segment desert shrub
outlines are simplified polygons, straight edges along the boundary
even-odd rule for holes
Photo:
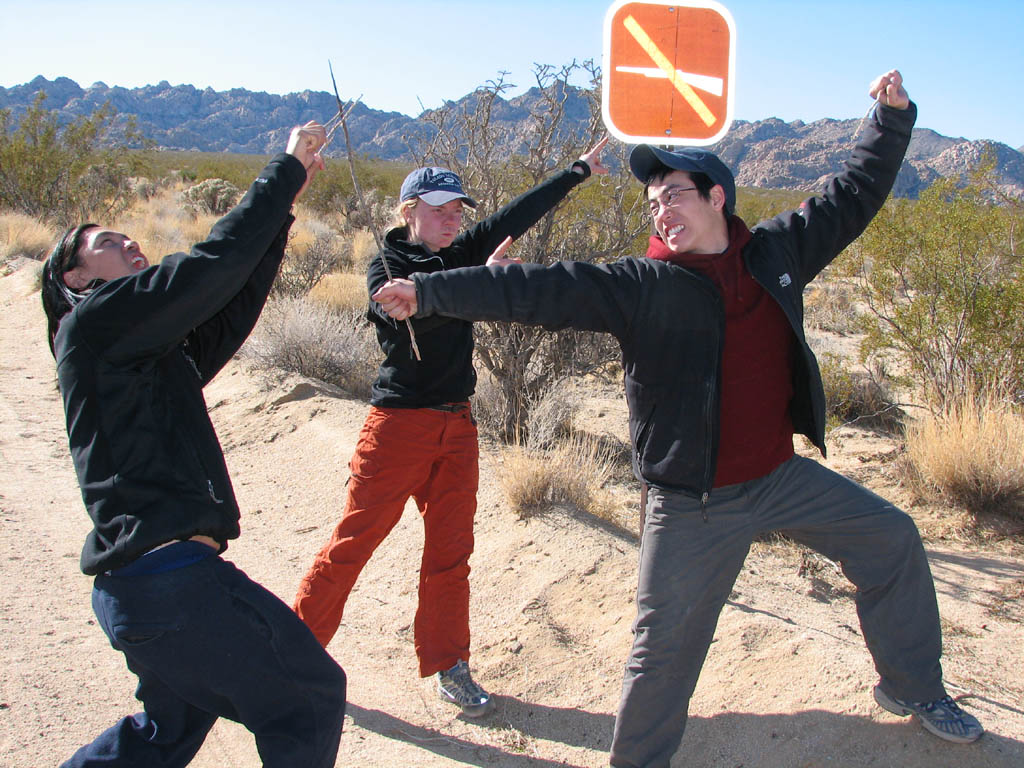
[[[564,504],[606,520],[614,518],[613,503],[604,488],[613,470],[613,460],[599,441],[589,436],[577,435],[569,439],[561,441],[546,450],[533,450],[520,446],[509,446],[502,451],[501,485],[507,501],[517,515],[525,519],[552,505]]]
[[[994,204],[983,178],[978,177],[969,185],[959,189],[953,180],[941,180],[923,193],[919,201],[890,200],[863,235],[839,260],[836,266],[857,279],[858,295],[868,309],[859,319],[866,334],[862,347],[862,355],[894,354],[926,394],[927,400],[941,410],[947,400],[962,401],[969,383],[978,376],[984,387],[1001,381],[1017,393],[1024,392],[1024,259],[1016,244],[1024,227],[1024,207]]]
[[[107,220],[128,205],[132,199],[130,179],[145,168],[146,154],[129,151],[127,144],[143,142],[130,119],[121,128],[121,141],[112,145],[114,111],[108,104],[62,127],[58,123],[58,112],[44,109],[45,94],[41,92],[27,109],[17,128],[13,128],[11,110],[0,110],[0,206],[44,220],[58,228],[93,219]]]
[[[182,194],[182,199],[186,208],[198,214],[210,214],[218,216],[222,216],[232,209],[242,197],[242,190],[227,180],[216,178],[211,178],[203,181],[184,190]]]
[[[572,434],[574,417],[579,409],[579,401],[570,382],[562,381],[556,383],[540,396],[537,402],[530,407],[527,417],[527,448],[534,450],[550,449]]]
[[[303,247],[289,247],[277,279],[273,287],[274,294],[294,297],[305,296],[327,275],[350,261],[350,247],[343,238],[332,232],[321,232],[315,235],[314,239]]]
[[[899,428],[904,414],[891,397],[884,370],[877,366],[873,371],[855,370],[850,367],[850,361],[835,353],[826,352],[818,355],[826,401],[826,411],[829,429],[852,424],[891,432]]]
[[[592,62],[574,63],[560,69],[539,65],[535,69],[538,99],[522,104],[530,113],[531,127],[527,135],[511,137],[509,125],[497,117],[502,95],[511,87],[501,79],[478,88],[471,99],[449,104],[422,116],[427,125],[420,134],[410,137],[416,165],[439,165],[456,171],[479,205],[475,216],[484,217],[558,169],[567,167],[603,134],[600,115],[599,88],[581,92],[590,109],[590,120],[581,130],[567,116],[570,92],[566,82],[581,68],[597,83],[600,76]],[[501,323],[479,323],[474,326],[478,361],[501,394],[488,400],[495,419],[495,434],[505,441],[528,441],[530,409],[555,382],[569,377],[610,370],[619,356],[618,346],[609,335],[572,331],[548,332],[540,328]],[[638,188],[628,170],[625,146],[617,143],[606,148],[605,162],[614,172],[577,190],[519,239],[508,255],[543,264],[568,259],[600,262],[643,251],[648,227]],[[503,146],[518,147],[518,154],[503,153]]]
[[[815,328],[842,335],[848,335],[857,331],[857,314],[853,287],[843,281],[835,279],[826,271],[806,287],[804,294],[805,326]]]
[[[736,192],[736,214],[750,226],[771,218],[782,212],[796,208],[807,196],[806,191],[745,187],[739,187]]]
[[[1006,397],[1005,390],[975,388],[972,384],[961,399],[946,401],[941,410],[927,415],[907,427],[906,450],[910,477],[919,490],[930,496],[938,496],[975,514],[988,513],[1002,515],[1024,523],[1024,410]]]
[[[366,221],[359,221],[361,215],[352,179],[352,171],[344,155],[344,142],[339,132],[332,142],[329,152],[332,156],[326,164],[325,170],[319,173],[314,183],[305,192],[302,199],[305,206],[320,215],[340,213],[351,220],[353,225],[366,226]],[[367,202],[374,209],[373,220],[379,230],[387,220],[404,178],[413,167],[407,163],[395,163],[358,157],[353,160],[359,183]]]
[[[378,348],[373,334],[361,313],[326,311],[324,307],[302,298],[281,298],[268,304],[253,335],[243,350],[259,367],[281,369],[329,383],[361,398],[368,398],[379,360]]]
[[[240,189],[246,189],[267,162],[267,156],[226,152],[206,152],[179,150],[163,150],[154,154],[150,162],[154,178],[164,178],[188,184],[193,184],[209,179],[224,179]]]

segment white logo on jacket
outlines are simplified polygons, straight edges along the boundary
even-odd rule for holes
[[[779,276],[779,283],[781,287],[786,287],[792,284],[792,280],[788,273],[784,273]]]

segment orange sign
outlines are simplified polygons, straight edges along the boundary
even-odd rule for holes
[[[610,133],[626,143],[707,145],[716,142],[726,133],[732,121],[735,50],[735,27],[730,13],[717,2],[632,2],[617,0],[606,13],[604,38],[603,119]]]

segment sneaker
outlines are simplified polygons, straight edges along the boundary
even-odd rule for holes
[[[916,715],[920,723],[924,728],[942,739],[958,743],[970,743],[976,741],[984,732],[983,728],[975,717],[967,713],[948,695],[928,703],[916,703],[903,701],[887,695],[880,686],[876,685],[873,692],[875,701],[884,709],[899,716]]]
[[[490,708],[490,695],[472,679],[467,661],[460,660],[449,670],[437,673],[438,691],[441,698],[461,707],[464,714],[469,717],[479,717],[485,714]]]

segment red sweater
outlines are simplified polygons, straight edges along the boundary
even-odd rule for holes
[[[733,215],[729,220],[729,247],[721,254],[674,254],[657,235],[651,237],[647,254],[649,258],[664,260],[696,271],[712,280],[721,294],[725,311],[725,339],[721,369],[720,439],[714,487],[741,483],[766,475],[793,455],[793,427],[788,408],[792,397],[793,332],[780,306],[751,276],[742,259],[742,250],[752,236],[742,219]]]

